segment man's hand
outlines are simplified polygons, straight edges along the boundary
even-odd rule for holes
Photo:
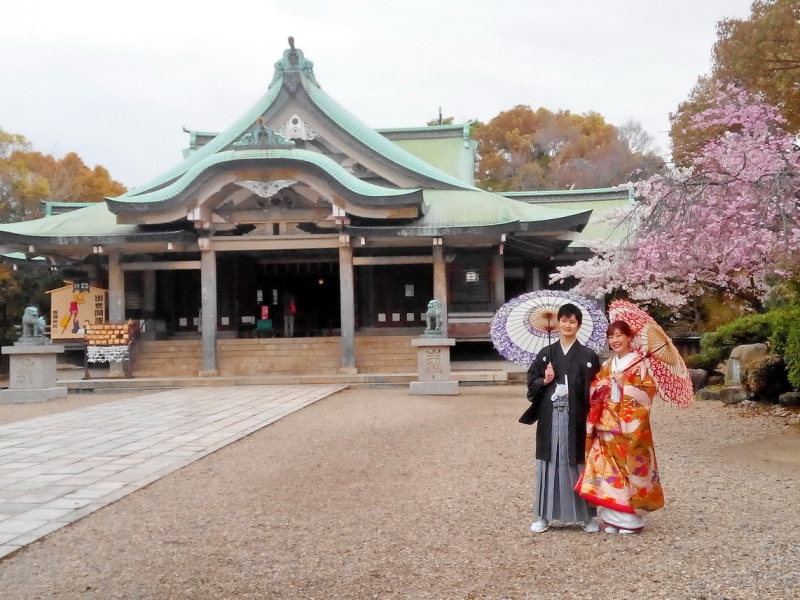
[[[547,385],[553,381],[555,377],[554,368],[553,370],[552,364],[548,364],[545,371],[544,381],[544,385]]]

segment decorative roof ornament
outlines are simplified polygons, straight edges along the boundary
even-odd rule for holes
[[[297,180],[275,180],[266,182],[262,181],[242,180],[234,182],[238,185],[253,192],[253,193],[262,198],[269,198],[273,196],[281,190],[297,183]]]
[[[294,92],[300,83],[300,78],[301,74],[306,76],[318,87],[320,87],[314,76],[313,69],[313,62],[305,58],[302,50],[295,48],[293,36],[289,36],[288,40],[290,48],[284,51],[283,58],[275,63],[275,72],[272,80],[269,86],[271,88],[282,76],[284,85],[286,85],[291,92]]]
[[[255,124],[237,141],[232,144],[235,147],[240,148],[244,147],[249,148],[279,148],[294,147],[295,143],[288,140],[274,130],[267,127],[263,118],[259,118]]]
[[[298,139],[309,141],[314,139],[317,137],[317,133],[309,126],[298,115],[294,114],[286,123],[284,126],[276,131],[287,140]]]

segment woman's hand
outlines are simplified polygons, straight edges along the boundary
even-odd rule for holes
[[[548,364],[545,370],[544,385],[547,385],[553,381],[555,377],[554,368],[553,370],[552,364]]]

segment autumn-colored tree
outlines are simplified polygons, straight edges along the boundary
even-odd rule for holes
[[[0,129],[0,221],[5,222],[23,220],[40,215],[41,206],[40,201],[48,196],[50,191],[47,181],[43,177],[29,169],[24,158],[24,154],[30,151],[30,145],[22,135],[8,133]]]
[[[653,138],[647,135],[637,123],[631,121],[619,129],[607,123],[600,114],[592,112],[580,116],[567,111],[552,112],[542,107],[535,111],[530,106],[518,105],[510,110],[502,112],[486,124],[480,124],[475,128],[473,136],[478,142],[478,160],[476,166],[476,184],[485,189],[496,191],[536,190],[608,187],[649,176],[663,167],[663,162],[652,150]]]
[[[66,202],[100,202],[105,197],[117,196],[127,191],[124,186],[111,178],[109,172],[99,164],[91,170],[74,151],[60,159],[34,151],[28,141],[21,135],[8,133],[0,129],[0,221],[4,222],[24,220],[42,216],[41,201],[45,199]]]
[[[692,127],[692,117],[708,108],[717,82],[734,82],[753,93],[761,93],[770,104],[778,107],[790,131],[800,131],[800,87],[797,83],[800,78],[800,4],[795,0],[757,0],[752,4],[750,17],[746,19],[725,19],[717,24],[718,39],[713,49],[713,67],[710,75],[701,77],[687,100],[679,106],[677,111],[670,115],[671,123],[670,135],[673,147],[673,160],[680,165],[688,165],[705,142],[718,136],[721,132],[720,128],[705,130]]]

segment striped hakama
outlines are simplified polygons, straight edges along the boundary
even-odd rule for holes
[[[536,517],[567,524],[580,523],[587,523],[595,516],[596,510],[590,507],[574,490],[577,483],[584,469],[584,465],[570,466],[568,444],[568,399],[564,397],[553,400],[553,411],[550,461],[536,460],[536,487],[534,509]]]

